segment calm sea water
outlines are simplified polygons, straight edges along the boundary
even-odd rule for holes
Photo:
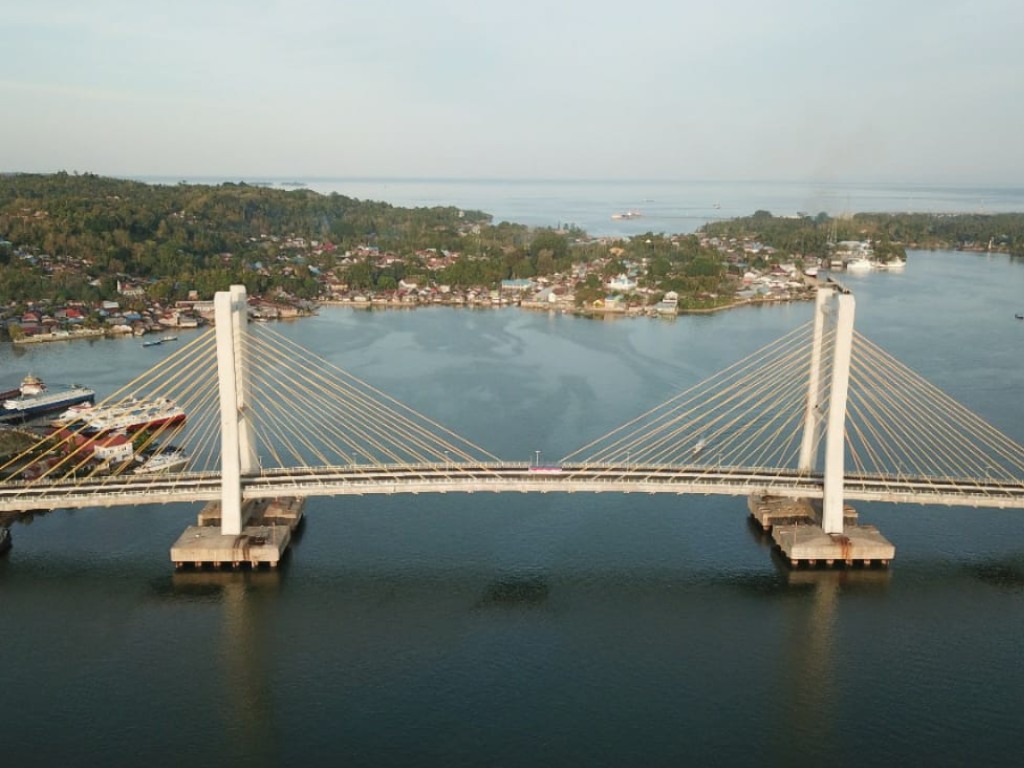
[[[358,199],[381,200],[398,206],[419,207],[451,205],[488,212],[498,221],[511,221],[536,226],[576,225],[593,235],[627,236],[648,232],[680,233],[692,231],[708,221],[749,215],[762,208],[778,215],[825,212],[831,215],[857,212],[986,213],[1024,211],[1024,188],[847,183],[820,180],[765,182],[670,181],[619,180],[573,181],[569,180],[312,178],[283,180],[247,179],[250,183],[263,183],[280,188],[293,188],[294,183],[324,194],[335,192]],[[640,218],[614,220],[613,213],[640,212]],[[200,183],[217,183],[233,179],[199,178],[188,180]],[[146,178],[146,181],[177,183],[180,179]]]
[[[1018,707],[1024,692],[1024,516],[1021,512],[864,504],[859,512],[897,544],[897,559],[889,572],[792,573],[774,561],[765,541],[750,529],[743,499],[618,495],[475,495],[310,500],[306,528],[280,573],[173,573],[167,549],[198,511],[191,504],[54,512],[13,528],[15,548],[0,564],[0,746],[5,764],[14,765],[730,765],[1017,765],[1024,748]],[[506,459],[557,458],[811,318],[809,303],[676,319],[597,321],[511,310],[371,312],[326,308],[316,317],[278,329]],[[915,252],[905,273],[847,277],[858,299],[857,328],[1010,435],[1024,442],[1024,324],[1012,317],[1024,309],[1022,266],[1006,256]],[[2,371],[86,382],[105,395],[167,351],[111,340],[14,349],[0,345]]]

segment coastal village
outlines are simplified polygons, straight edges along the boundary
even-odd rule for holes
[[[407,308],[434,306],[489,308],[514,306],[527,309],[594,315],[670,316],[689,311],[711,311],[748,303],[802,300],[810,297],[818,270],[898,268],[900,263],[881,264],[870,262],[870,242],[839,243],[831,263],[823,263],[815,256],[780,257],[775,249],[754,238],[720,238],[699,234],[700,247],[716,249],[728,269],[728,292],[707,292],[696,295],[697,306],[682,306],[677,292],[659,290],[650,278],[650,258],[628,258],[628,242],[614,238],[579,238],[574,246],[600,246],[599,257],[574,262],[571,272],[503,280],[500,284],[457,288],[435,278],[443,269],[461,260],[477,258],[463,251],[427,249],[405,255],[364,245],[339,254],[332,243],[298,237],[260,236],[274,249],[274,259],[249,264],[254,276],[292,273],[301,268],[316,278],[319,298],[314,302],[283,292],[250,298],[250,316],[257,321],[292,319],[313,313],[319,303],[362,308]],[[213,301],[192,290],[184,301],[160,302],[147,295],[148,281],[124,273],[117,280],[117,298],[91,303],[79,301],[51,302],[28,300],[0,307],[0,322],[14,343],[33,343],[105,336],[140,336],[192,328],[213,322]],[[416,277],[402,278],[392,289],[371,291],[354,289],[345,280],[348,269],[357,263],[383,268],[414,262]],[[14,255],[48,275],[86,271],[89,265],[85,260],[40,253],[0,240],[0,245],[14,246]],[[679,248],[682,235],[663,237],[669,248]],[[579,293],[584,285],[597,297],[582,302]],[[329,255],[331,268],[316,267]]]

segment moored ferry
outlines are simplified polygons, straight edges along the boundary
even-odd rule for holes
[[[39,378],[30,374],[24,378],[16,396],[4,399],[0,411],[0,421],[22,421],[40,415],[62,410],[75,405],[93,401],[95,397],[95,390],[75,384],[50,388]]]
[[[55,425],[88,433],[98,433],[116,431],[131,433],[146,429],[154,429],[181,423],[186,420],[186,412],[167,398],[146,401],[131,398],[121,402],[88,407],[71,407],[53,421]]]

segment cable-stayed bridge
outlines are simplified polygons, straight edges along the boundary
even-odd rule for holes
[[[0,465],[0,510],[52,509],[181,501],[221,501],[223,533],[241,534],[243,501],[262,498],[405,493],[494,492],[614,492],[718,494],[820,500],[823,533],[842,535],[844,499],[1024,509],[1024,448],[853,330],[853,296],[834,283],[820,289],[813,320],[730,367],[547,466],[507,462],[298,345],[265,324],[248,324],[243,287],[217,295],[217,324],[99,403]],[[184,418],[130,417],[156,404],[173,405]],[[116,439],[118,422],[128,433]]]

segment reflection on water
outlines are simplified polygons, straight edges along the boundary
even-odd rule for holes
[[[273,604],[280,592],[282,577],[280,570],[242,570],[238,571],[177,571],[171,578],[169,595],[189,601],[214,601],[221,613],[219,644],[208,651],[220,659],[219,669],[223,679],[215,686],[223,692],[224,702],[218,715],[231,739],[230,753],[248,765],[272,765],[275,746],[273,711],[273,670],[276,665],[274,654],[283,650],[270,648],[262,626],[266,610],[273,612]]]
[[[843,591],[855,591],[859,593],[884,592],[892,581],[892,569],[876,567],[864,568],[856,567],[821,570],[798,569],[790,567],[781,557],[777,556],[773,559],[783,574],[787,584],[791,587],[810,587],[820,591],[827,588]]]
[[[283,569],[230,570],[176,570],[171,576],[169,595],[187,598],[200,597],[223,597],[226,601],[228,595],[244,595],[248,593],[257,593],[261,595],[276,594],[280,589],[283,576]]]
[[[483,607],[493,606],[508,607],[537,606],[546,602],[549,596],[550,587],[545,578],[538,576],[504,576],[488,584],[479,604]]]
[[[999,588],[1017,591],[1024,590],[1024,555],[1017,555],[993,560],[986,560],[968,565],[964,568],[971,576],[982,582]]]

